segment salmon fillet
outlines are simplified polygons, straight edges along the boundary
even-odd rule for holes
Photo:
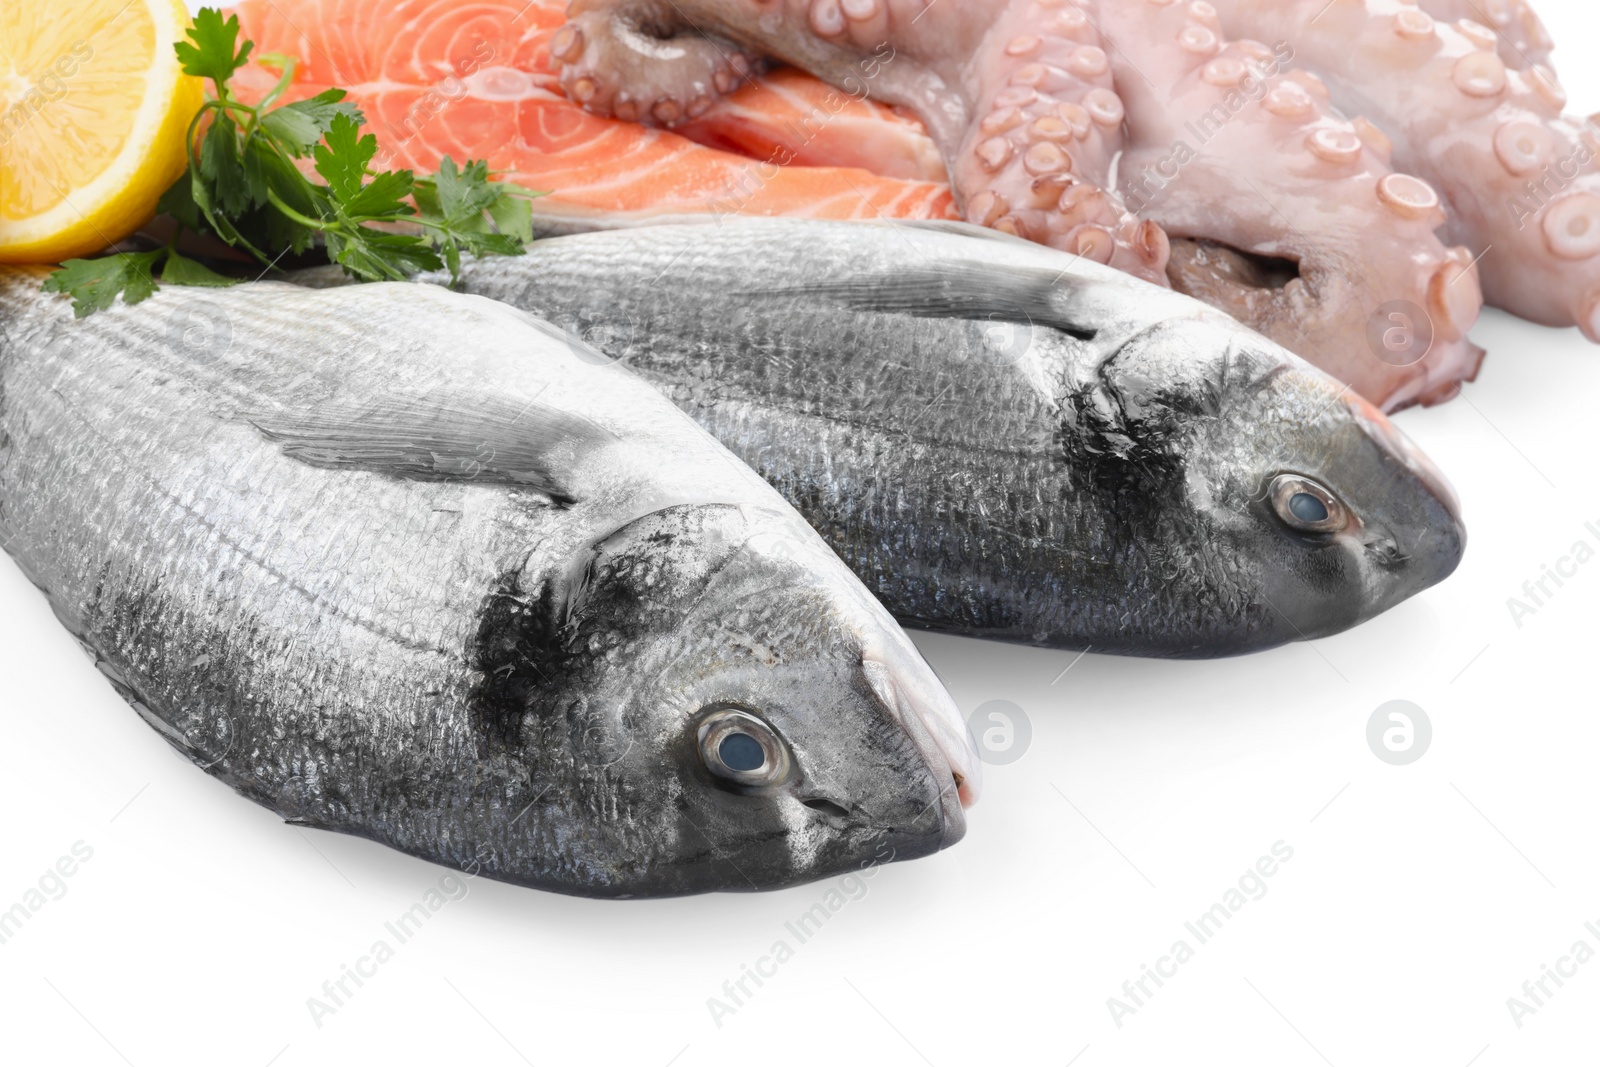
[[[484,159],[505,179],[550,194],[537,203],[542,215],[628,218],[711,213],[830,218],[958,218],[939,157],[919,122],[870,101],[855,99],[791,69],[762,74],[682,132],[669,132],[588,114],[562,95],[549,55],[549,41],[565,21],[565,0],[245,0],[236,7],[244,35],[256,42],[253,58],[279,53],[297,59],[294,84],[284,100],[302,99],[337,85],[364,111],[380,145],[379,166],[433,173],[442,158]],[[255,61],[234,78],[242,99],[257,100],[277,81],[277,70]]]

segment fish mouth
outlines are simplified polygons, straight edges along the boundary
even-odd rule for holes
[[[1353,433],[1331,448],[1319,466],[1333,468],[1332,491],[1350,503],[1351,519],[1346,529],[1312,541],[1305,569],[1297,565],[1267,578],[1266,600],[1288,629],[1274,629],[1272,640],[1313,640],[1339,633],[1372,619],[1448,578],[1460,565],[1468,538],[1458,494],[1440,468],[1376,406],[1345,388],[1327,407],[1342,419],[1348,415]],[[1325,552],[1338,554],[1342,561],[1315,563],[1316,557]]]
[[[1406,596],[1441,582],[1456,570],[1464,553],[1467,537],[1459,495],[1441,469],[1385,415],[1362,398],[1351,395],[1345,399],[1353,415],[1388,456],[1403,466],[1428,497],[1423,518],[1414,531],[1388,531],[1389,537],[1383,537],[1381,531],[1373,531],[1377,536],[1366,545],[1369,554],[1386,570],[1407,574]]]
[[[933,774],[940,791],[936,801],[943,826],[939,848],[949,847],[965,836],[965,809],[978,801],[982,783],[981,762],[957,706],[924,662],[909,668],[883,656],[865,655],[862,661],[864,674],[875,694],[913,740]]]

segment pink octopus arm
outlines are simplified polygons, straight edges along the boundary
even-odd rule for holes
[[[1293,41],[1305,62],[1325,74],[1339,106],[1371,115],[1394,139],[1396,164],[1431,181],[1443,193],[1450,215],[1446,236],[1473,248],[1487,301],[1523,317],[1551,325],[1579,325],[1592,340],[1600,341],[1600,173],[1595,169],[1600,140],[1589,125],[1561,115],[1566,96],[1547,67],[1510,70],[1497,52],[1498,35],[1479,24],[1439,22],[1415,5],[1396,0],[1338,0],[1322,10],[1326,0],[1216,0],[1226,25],[1239,31],[1281,36]]]
[[[912,109],[924,120],[945,158],[958,201],[969,219],[1065,249],[1164,285],[1168,245],[1160,228],[1133,215],[1110,187],[1110,168],[1122,146],[1124,112],[1098,32],[1080,6],[1057,0],[572,0],[569,24],[552,46],[567,93],[592,111],[669,126],[701,114],[764,54],[790,62],[852,93],[859,92]]]
[[[1445,248],[1433,231],[1445,222],[1437,194],[1426,183],[1390,169],[1388,140],[1367,121],[1343,119],[1327,103],[1328,90],[1313,74],[1290,68],[1296,56],[1285,42],[1274,49],[1252,40],[1227,43],[1211,4],[1131,0],[1101,4],[1101,29],[1117,43],[1117,80],[1127,107],[1131,143],[1118,172],[1128,205],[1166,229],[1175,244],[1170,274],[1175,287],[1214,304],[1305,357],[1387,409],[1448,399],[1476,372],[1482,352],[1463,336],[1480,309],[1481,297],[1465,250]],[[1369,332],[1369,320],[1394,310],[1420,319],[1411,308],[1426,308],[1435,328],[1430,344],[1384,347],[1387,322]],[[1284,265],[1275,278],[1237,252],[1270,258]]]
[[[1503,60],[1514,69],[1524,69],[1539,64],[1548,64],[1553,42],[1539,17],[1525,0],[1419,0],[1418,7],[1436,20],[1446,22],[1465,20],[1488,26],[1497,36],[1497,50]]]

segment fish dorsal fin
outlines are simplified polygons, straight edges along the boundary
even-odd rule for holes
[[[992,228],[954,219],[913,219],[885,220],[868,224],[927,231],[1013,244],[1037,252],[1040,247],[1036,242]]]
[[[926,318],[961,318],[982,321],[1009,321],[1056,329],[1082,340],[1092,340],[1098,332],[1092,316],[1092,302],[1083,299],[1096,283],[1059,270],[957,259],[934,264],[916,264],[894,270],[853,275],[836,280],[780,289],[778,293],[811,295],[848,308],[868,312],[897,313]]]
[[[582,456],[617,441],[615,434],[582,416],[540,404],[411,396],[379,399],[359,406],[328,403],[306,411],[279,410],[247,415],[248,421],[292,459],[320,468],[362,470],[402,479],[489,484],[537,490],[564,507],[580,497],[564,476]]]

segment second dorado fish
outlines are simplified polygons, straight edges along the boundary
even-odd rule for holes
[[[466,268],[463,287],[557,322],[648,379],[781,490],[900,620],[920,627],[1055,646],[1161,656],[1226,656],[1334,633],[1368,619],[1451,574],[1466,541],[1455,496],[1442,475],[1380,412],[1296,356],[1203,304],[1061,252],[957,224],[874,224],[732,219],[721,222],[621,229],[540,241],[525,257],[485,259]]]

